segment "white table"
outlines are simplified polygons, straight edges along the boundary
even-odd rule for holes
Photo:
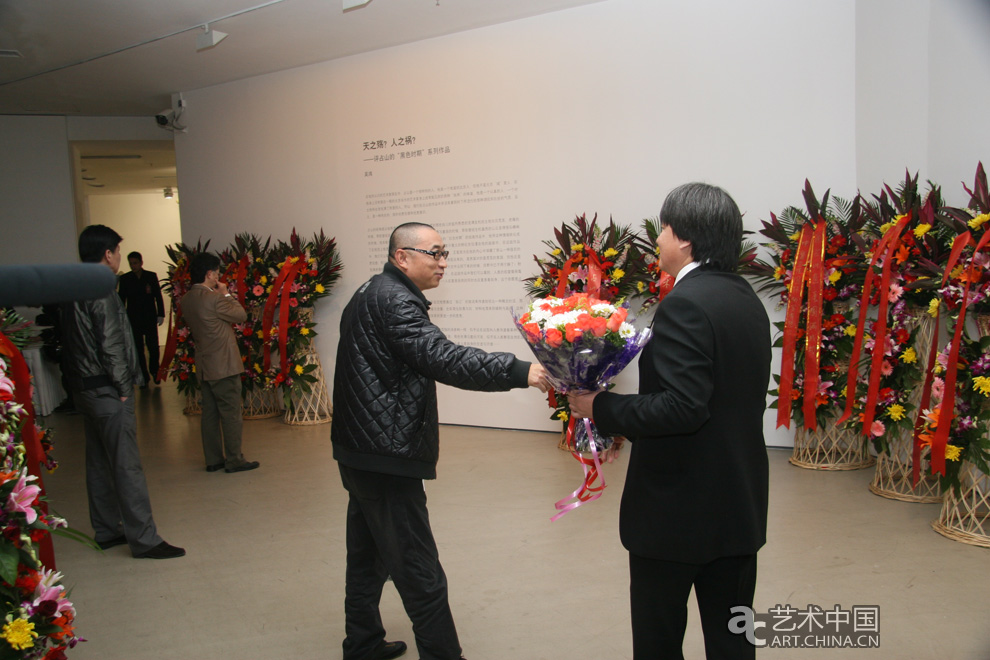
[[[47,360],[42,357],[40,348],[24,349],[23,355],[33,378],[33,399],[36,416],[46,416],[66,398],[66,393],[61,384],[61,371],[57,364]]]

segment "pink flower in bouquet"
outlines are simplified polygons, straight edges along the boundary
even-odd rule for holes
[[[17,512],[24,513],[28,524],[32,524],[38,519],[38,514],[34,506],[34,502],[40,492],[40,487],[27,484],[28,480],[35,480],[34,476],[28,476],[25,469],[21,473],[19,478],[8,498],[6,510],[11,513]]]
[[[884,425],[880,420],[875,420],[871,427],[871,435],[875,437],[882,436],[886,430]]]
[[[263,286],[259,284],[253,287],[252,292],[255,296],[260,296],[264,294],[265,290]]]
[[[931,396],[935,399],[940,401],[943,397],[944,393],[944,380],[938,377],[934,377],[932,381],[931,390]]]

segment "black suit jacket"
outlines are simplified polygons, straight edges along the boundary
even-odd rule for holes
[[[157,318],[165,316],[164,302],[157,274],[143,269],[139,279],[132,270],[120,276],[118,286],[118,292],[125,305],[131,325],[136,329],[147,330],[157,327]]]
[[[600,394],[594,401],[594,422],[604,433],[627,436],[632,444],[626,482],[620,506],[620,535],[623,545],[634,554],[657,559],[699,564],[723,557],[753,554],[765,543],[768,494],[768,463],[763,430],[771,357],[771,329],[765,308],[749,284],[738,275],[698,268],[686,274],[658,306],[652,327],[654,334],[639,358],[640,395]]]

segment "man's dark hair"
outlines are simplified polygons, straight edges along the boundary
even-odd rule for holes
[[[127,255],[127,259],[129,260],[133,259],[137,259],[143,262],[142,254],[136,251],[132,251]]]
[[[395,228],[391,234],[389,241],[388,254],[388,258],[392,259],[398,249],[405,247],[412,247],[408,244],[413,242],[415,235],[423,228],[435,230],[432,226],[424,223],[414,222],[410,222],[399,225]]]
[[[107,251],[114,252],[123,239],[117,232],[106,226],[97,224],[88,226],[81,232],[78,241],[78,250],[80,259],[86,263],[101,263]]]
[[[676,236],[691,243],[693,260],[715,270],[733,273],[737,268],[743,229],[741,213],[733,199],[721,188],[707,184],[694,182],[681,185],[670,192],[664,202],[660,216],[661,226],[669,226]]]
[[[219,270],[221,263],[220,259],[215,254],[207,252],[201,252],[193,256],[191,260],[190,267],[191,283],[196,284],[203,283],[208,272],[214,270]]]

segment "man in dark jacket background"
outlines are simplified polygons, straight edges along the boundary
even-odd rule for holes
[[[131,272],[119,276],[118,291],[125,305],[134,336],[140,368],[146,384],[152,380],[158,385],[159,350],[158,326],[163,325],[165,312],[163,298],[157,274],[143,269],[143,258],[139,252],[132,251],[127,257]],[[149,356],[145,360],[145,348]]]
[[[390,575],[411,620],[421,660],[458,660],[461,649],[447,599],[447,586],[430,525],[422,479],[435,479],[439,445],[436,381],[463,389],[498,392],[529,385],[546,391],[546,376],[541,366],[523,362],[510,353],[491,353],[453,343],[428,319],[429,302],[422,292],[438,286],[446,268],[448,253],[437,230],[419,222],[397,226],[390,237],[388,262],[382,272],[361,286],[344,309],[335,371],[331,438],[343,485],[348,490],[344,660],[385,660],[401,656],[407,648],[403,641],[387,642],[378,607],[385,581]]]
[[[76,407],[84,416],[86,451],[86,480],[91,522],[96,542],[103,550],[127,543],[134,557],[164,559],[183,556],[185,551],[166,542],[159,536],[152,515],[150,499],[137,444],[134,399],[134,383],[140,377],[133,337],[126,313],[117,294],[111,291],[103,298],[64,304],[61,315],[67,377]],[[120,264],[120,235],[104,225],[91,225],[80,234],[78,246],[81,261],[89,263],[102,263],[116,273]]]

